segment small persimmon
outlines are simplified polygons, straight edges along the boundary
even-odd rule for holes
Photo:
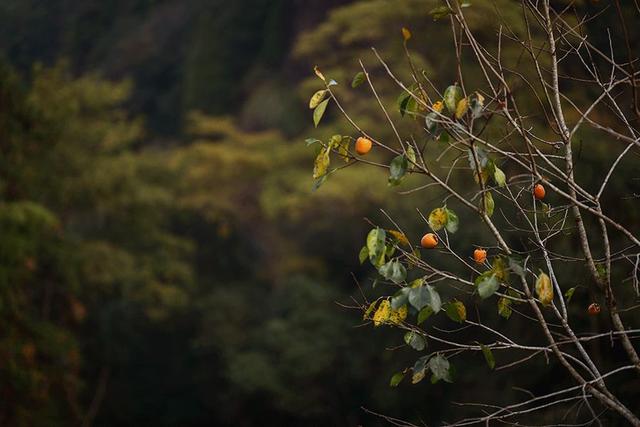
[[[422,247],[427,249],[431,249],[437,246],[438,242],[438,240],[437,236],[433,233],[427,233],[422,237],[421,241],[421,245]]]
[[[485,262],[487,257],[487,253],[485,249],[484,249],[479,248],[475,249],[473,253],[473,257],[476,263],[481,264]]]
[[[534,186],[534,190],[533,192],[536,199],[541,200],[545,197],[546,192],[544,186],[541,185],[541,184],[537,184]]]
[[[591,303],[588,307],[588,313],[593,316],[597,315],[600,313],[601,309],[600,305],[597,303]]]
[[[355,145],[355,149],[356,153],[360,155],[364,155],[366,154],[371,150],[372,146],[372,142],[370,139],[363,137],[359,137],[356,141]]]

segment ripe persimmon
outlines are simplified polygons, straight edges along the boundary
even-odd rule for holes
[[[534,187],[534,191],[533,192],[536,199],[541,200],[545,197],[546,192],[544,187],[540,184],[536,184]]]
[[[366,154],[371,150],[372,146],[372,142],[370,139],[363,137],[359,137],[356,141],[355,145],[355,149],[356,153],[360,155],[364,155]]]
[[[436,237],[438,236],[433,233],[427,233],[422,237],[421,241],[421,245],[423,248],[430,249],[436,247],[438,243],[438,238]]]
[[[485,249],[484,249],[479,248],[475,249],[473,253],[473,257],[476,263],[481,264],[485,262],[487,257],[487,253]]]
[[[594,316],[600,313],[601,309],[599,304],[597,303],[593,303],[588,306],[588,314]]]

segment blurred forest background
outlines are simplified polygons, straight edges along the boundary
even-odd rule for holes
[[[1,426],[228,425],[379,425],[382,421],[365,413],[361,407],[419,422],[435,423],[452,416],[450,400],[476,401],[490,390],[508,400],[516,384],[534,389],[553,381],[553,371],[522,370],[516,375],[491,375],[481,357],[458,367],[459,383],[389,387],[390,375],[412,362],[411,350],[384,350],[402,344],[402,336],[382,328],[360,327],[362,314],[336,305],[360,295],[350,271],[369,293],[374,272],[358,264],[357,253],[370,226],[363,218],[384,223],[378,208],[384,208],[416,234],[423,228],[413,208],[430,206],[443,198],[435,189],[405,197],[386,187],[387,174],[350,168],[312,193],[312,152],[303,141],[308,136],[325,137],[354,132],[330,110],[321,129],[313,130],[307,98],[321,86],[311,70],[315,64],[342,84],[338,88],[365,129],[381,138],[391,135],[372,99],[347,88],[362,58],[382,78],[368,47],[375,46],[394,68],[407,75],[400,28],[411,27],[416,62],[443,88],[455,79],[448,21],[434,22],[427,14],[438,2],[422,0],[233,0],[95,0],[77,1],[1,0],[0,7],[0,422]],[[469,19],[488,41],[494,37],[499,14],[516,31],[522,31],[520,5],[510,0],[478,1],[469,10]],[[575,3],[578,13],[600,14],[590,38],[607,51],[606,27],[616,43],[622,43],[615,11],[607,1]],[[586,180],[615,154],[599,147],[583,151],[579,173]],[[638,158],[620,166],[629,180],[614,182],[618,197],[640,192]],[[490,243],[491,238],[478,228],[460,239],[459,247]],[[380,78],[381,93],[392,106],[399,92]],[[633,199],[623,211],[628,222],[639,224]],[[638,26],[630,26],[632,49],[639,50]],[[638,22],[632,2],[622,2],[631,22]],[[583,307],[594,297],[585,291],[574,297]],[[583,89],[577,84],[562,89],[576,96]],[[514,59],[521,53],[515,49],[502,53]],[[586,326],[596,330],[601,319]]]

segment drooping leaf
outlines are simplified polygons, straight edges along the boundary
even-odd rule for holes
[[[312,95],[309,102],[309,108],[312,109],[316,108],[323,100],[328,92],[325,88],[324,90],[319,90]]]
[[[407,158],[403,155],[397,155],[392,161],[390,165],[390,174],[388,179],[389,185],[394,186],[400,184],[406,173],[408,165]]]
[[[536,294],[539,299],[543,305],[547,305],[551,303],[553,299],[554,294],[553,290],[553,286],[551,280],[547,274],[541,271],[536,281],[535,286]]]
[[[495,273],[492,271],[487,271],[476,278],[475,283],[476,284],[479,296],[483,299],[489,298],[491,296],[499,289],[500,283],[497,278]]]
[[[508,282],[508,271],[506,263],[505,258],[501,256],[498,256],[493,259],[492,264],[492,271],[500,282]]]
[[[404,27],[402,29],[402,35],[405,42],[409,40],[411,37],[412,36],[410,31],[408,28]]]
[[[324,183],[328,179],[329,175],[330,174],[326,174],[322,176],[314,181],[312,188],[312,192],[314,192],[318,190]]]
[[[509,319],[512,313],[512,311],[511,307],[512,301],[509,299],[505,297],[501,297],[498,301],[498,314],[504,318]]]
[[[463,323],[466,319],[467,314],[466,312],[466,308],[462,302],[457,300],[453,300],[444,306],[447,316],[452,320],[459,323]]]
[[[467,98],[462,98],[457,104],[455,111],[455,115],[456,119],[461,119],[467,112],[469,107]]]
[[[408,296],[408,302],[417,310],[422,310],[425,306],[429,306],[436,313],[440,311],[442,304],[440,296],[435,287],[428,285],[411,287]]]
[[[365,312],[363,316],[363,320],[367,320],[375,308],[377,304],[378,301],[376,300],[371,303]]]
[[[462,100],[463,96],[462,90],[460,86],[455,84],[448,87],[445,91],[443,97],[443,101],[446,107],[450,114],[455,114],[458,104]]]
[[[494,171],[493,178],[496,184],[500,187],[504,187],[506,183],[506,176],[502,170],[496,166]]]
[[[345,163],[348,163],[350,159],[349,158],[349,138],[345,137],[342,137],[341,141],[338,146],[337,149],[338,149],[338,153]]]
[[[391,377],[390,382],[390,386],[393,387],[397,387],[403,379],[405,377],[405,373],[403,372],[397,372]]]
[[[328,167],[330,163],[330,150],[324,147],[320,151],[316,158],[314,162],[313,178],[317,179],[321,177],[326,174]]]
[[[445,209],[447,216],[447,220],[445,226],[448,232],[453,233],[457,232],[459,225],[459,219],[456,213],[452,210],[448,208],[445,208]]]
[[[304,141],[306,142],[306,146],[308,147],[314,144],[322,142],[320,140],[313,138],[308,138]]]
[[[317,127],[321,120],[324,114],[329,101],[329,99],[327,99],[323,101],[316,107],[315,108],[313,114],[313,118],[315,127]]]
[[[413,372],[412,377],[412,384],[416,384],[420,382],[425,377],[428,368],[427,365],[428,360],[428,356],[423,356],[416,361],[412,369]]]
[[[469,96],[469,107],[471,110],[472,117],[475,119],[481,116],[482,111],[484,104],[484,97],[480,93],[476,92]]]
[[[387,230],[387,233],[398,243],[405,246],[410,247],[410,244],[405,234],[399,231],[395,230]]]
[[[363,71],[359,72],[354,76],[354,77],[351,84],[352,88],[356,88],[366,81],[366,77]]]
[[[409,145],[406,151],[406,155],[408,163],[408,170],[410,171],[414,169],[415,168],[416,160],[416,155],[414,150],[412,146],[410,145]]]
[[[571,288],[565,292],[565,294],[566,302],[569,303],[575,293],[576,287],[573,287]]]
[[[367,260],[369,257],[369,252],[367,246],[363,246],[360,251],[359,254],[359,260],[360,264],[363,264],[365,260]]]
[[[367,237],[367,245],[369,256],[370,261],[374,266],[378,267],[384,263],[384,259],[386,250],[385,241],[386,237],[386,233],[384,229],[379,228],[375,228],[370,231]]]
[[[526,276],[525,275],[525,272],[522,260],[519,258],[510,255],[509,260],[509,268],[516,274],[522,277]]]
[[[429,306],[425,306],[418,314],[417,321],[417,325],[420,325],[425,321],[434,313],[433,309]]]
[[[379,272],[385,279],[390,280],[396,284],[401,283],[405,279],[407,274],[406,269],[403,264],[396,260],[391,260],[379,268]]]
[[[431,112],[426,115],[425,120],[425,127],[428,132],[433,134],[436,131],[438,123],[438,116],[435,112]]]
[[[414,331],[410,331],[404,334],[404,339],[405,343],[410,346],[417,351],[421,351],[425,349],[426,345],[426,341],[424,337]]]
[[[450,383],[453,382],[452,376],[450,370],[450,363],[446,358],[439,354],[435,355],[437,356],[432,357],[429,361],[428,365],[434,377],[438,380],[443,380]]]
[[[428,217],[428,221],[430,228],[434,231],[438,231],[442,229],[447,223],[447,211],[443,208],[437,208],[432,210]]]
[[[491,192],[486,190],[483,194],[482,201],[482,205],[481,207],[483,211],[487,214],[487,216],[491,217],[494,211],[495,207],[495,205],[493,197]]]
[[[489,347],[486,346],[481,344],[481,348],[486,362],[489,367],[492,371],[495,367],[495,360],[492,351]]]
[[[404,287],[398,291],[391,299],[391,307],[393,310],[397,310],[408,302],[408,297],[410,290],[410,288],[406,287]]]

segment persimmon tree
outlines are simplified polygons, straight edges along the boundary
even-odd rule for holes
[[[476,414],[450,422],[457,425],[497,422],[513,423],[558,405],[568,406],[578,424],[597,422],[605,414],[640,426],[640,415],[624,393],[625,386],[640,381],[640,359],[635,341],[640,335],[637,323],[640,242],[636,223],[615,209],[619,199],[638,200],[636,195],[619,194],[617,183],[634,178],[621,175],[622,166],[640,153],[640,75],[619,3],[615,1],[625,43],[615,43],[607,32],[608,50],[587,38],[587,26],[597,26],[597,17],[580,16],[572,7],[555,8],[547,1],[521,0],[523,31],[514,30],[504,22],[497,24],[494,38],[478,37],[464,15],[474,7],[463,1],[447,0],[430,12],[434,20],[449,20],[457,66],[450,85],[440,88],[429,72],[415,68],[410,49],[413,34],[405,27],[401,32],[411,80],[403,81],[374,48],[377,64],[368,66],[362,61],[350,85],[355,92],[368,88],[367,95],[378,105],[394,138],[385,141],[359,125],[358,119],[336,93],[337,82],[316,67],[315,73],[324,85],[309,99],[316,127],[331,107],[353,128],[353,135],[335,135],[325,142],[311,137],[306,143],[317,150],[313,171],[315,190],[344,167],[388,168],[388,186],[410,185],[402,193],[438,190],[445,195],[439,203],[416,208],[425,236],[404,232],[403,219],[385,214],[387,223],[373,224],[359,255],[361,263],[368,262],[378,273],[373,285],[384,289],[384,295],[370,301],[364,288],[356,306],[374,326],[396,328],[408,346],[419,352],[414,364],[390,377],[391,387],[406,382],[455,382],[456,360],[469,353],[483,355],[490,369],[508,371],[524,367],[537,357],[545,357],[550,370],[558,366],[570,385],[507,404],[496,405],[491,401],[467,404]],[[613,159],[605,169],[576,174],[583,143],[604,146]],[[454,243],[462,233],[471,236],[480,228],[488,230],[493,241],[478,243],[463,252]],[[397,111],[392,111],[375,83],[382,77],[398,86]],[[443,315],[460,324],[458,330],[443,330],[432,325],[434,318]],[[510,334],[503,321],[523,323],[534,332],[526,336]],[[593,342],[610,341],[612,349],[624,357],[597,354]],[[571,304],[575,292],[586,292],[591,303],[581,308]],[[502,58],[506,44],[521,51],[518,58]],[[562,90],[567,84],[585,87],[573,98]],[[586,279],[578,287],[571,276],[577,274]],[[396,425],[412,424],[381,415]],[[464,72],[471,64],[478,71],[472,76]],[[579,176],[594,178],[598,185],[591,185]],[[606,319],[591,328],[593,317]],[[370,70],[373,65],[383,72],[375,75]],[[398,122],[413,122],[412,128]]]

